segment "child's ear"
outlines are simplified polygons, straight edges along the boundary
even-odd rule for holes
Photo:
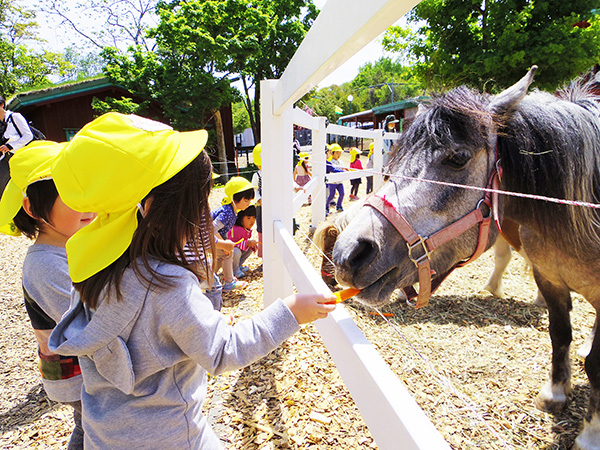
[[[37,216],[32,212],[31,205],[30,201],[28,197],[24,197],[22,206],[25,212],[31,217],[35,219],[37,219]]]

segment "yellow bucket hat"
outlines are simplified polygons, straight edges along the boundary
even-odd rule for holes
[[[374,142],[371,142],[369,145],[369,152],[367,156],[370,157],[372,155],[374,147]]]
[[[331,144],[329,149],[332,153],[335,152],[343,152],[343,150],[339,144],[335,143],[333,144]]]
[[[35,182],[51,178],[51,167],[57,156],[66,144],[49,141],[34,141],[16,152],[9,162],[11,178],[2,195],[0,202],[0,232],[14,236],[18,236],[21,234],[12,221],[22,206],[23,199],[26,195],[27,187]]]
[[[70,276],[74,282],[80,282],[99,272],[117,260],[129,246],[137,226],[138,205],[152,189],[170,179],[193,160],[203,150],[208,138],[206,131],[176,132],[168,125],[134,115],[128,115],[110,112],[85,125],[66,146],[57,158],[52,168],[52,175],[63,202],[76,211],[98,213],[96,220],[73,235],[66,244]]]
[[[228,204],[233,202],[233,196],[238,193],[245,191],[249,189],[254,189],[254,185],[244,177],[237,176],[232,178],[225,184],[224,190],[225,196],[222,201],[222,205]]]
[[[358,148],[354,147],[353,146],[350,150],[350,162],[353,162],[356,158],[356,156],[361,154],[361,152]]]
[[[259,143],[254,147],[253,152],[253,161],[255,165],[260,166],[262,165],[262,160],[261,156],[262,150],[261,143]]]

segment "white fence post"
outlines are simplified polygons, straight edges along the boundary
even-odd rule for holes
[[[274,244],[273,232],[273,224],[275,220],[280,221],[288,230],[292,230],[293,164],[293,124],[291,118],[291,108],[278,115],[273,114],[273,89],[277,84],[277,80],[262,80],[261,85],[261,132],[262,160],[262,208],[263,230],[263,268],[264,302],[267,306],[278,298],[283,298],[293,293],[291,277],[285,269],[282,259]]]
[[[325,219],[325,213],[327,194],[327,188],[325,184],[326,162],[325,148],[326,144],[326,119],[323,117],[319,117],[319,124],[317,129],[312,131],[312,153],[311,158],[313,163],[312,168],[313,178],[315,178],[319,184],[316,194],[312,196],[312,205],[311,214],[312,212],[311,226],[314,228]]]

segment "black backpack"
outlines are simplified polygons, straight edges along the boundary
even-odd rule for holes
[[[31,121],[29,121],[28,124],[32,133],[33,137],[32,141],[35,140],[44,140],[47,138],[46,137],[43,132],[36,128],[32,125]],[[6,122],[7,123],[9,119],[12,123],[19,136],[22,137],[22,133],[21,132],[17,126],[11,114],[8,118]]]

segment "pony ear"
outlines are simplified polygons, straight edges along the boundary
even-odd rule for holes
[[[515,84],[494,97],[489,106],[489,111],[496,115],[503,115],[507,114],[517,106],[525,96],[531,83],[532,83],[534,74],[538,67],[534,64],[525,76]]]

